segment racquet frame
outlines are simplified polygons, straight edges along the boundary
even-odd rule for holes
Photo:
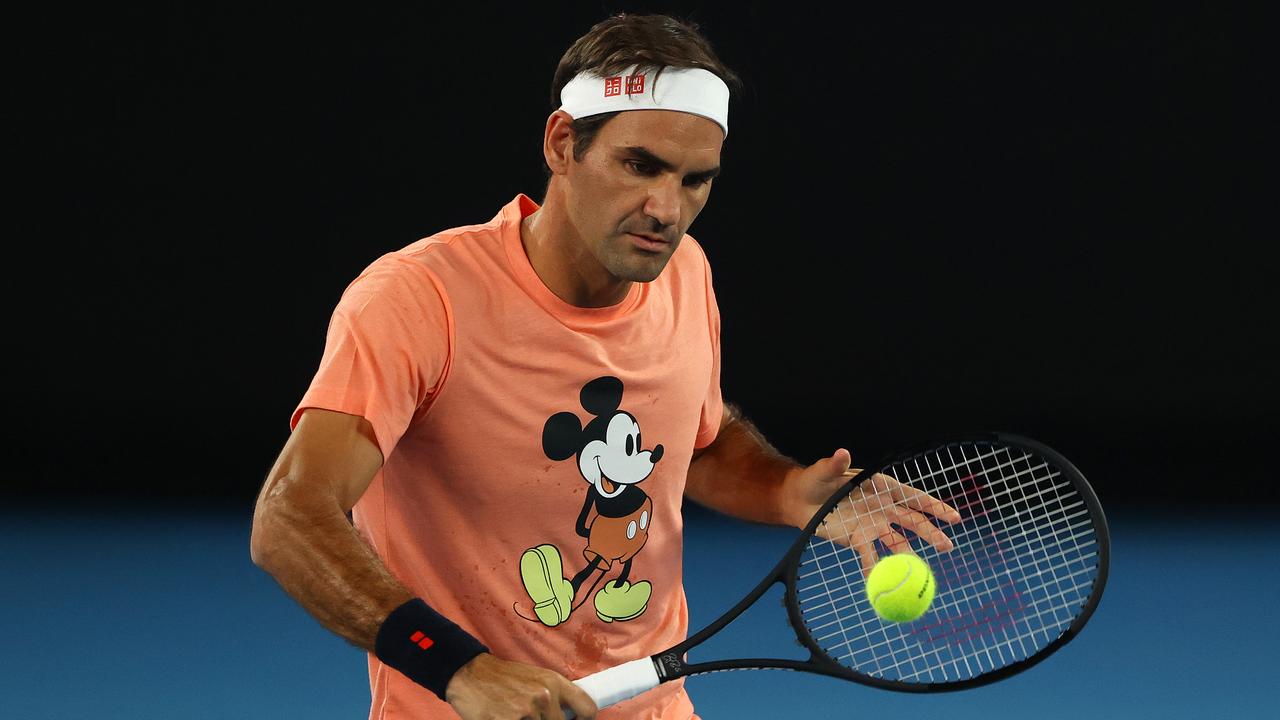
[[[1095,493],[1078,469],[1059,453],[1037,441],[1007,433],[982,433],[938,443],[922,445],[893,455],[873,468],[864,469],[839,488],[813,516],[800,535],[772,570],[732,608],[686,640],[651,658],[661,682],[701,673],[745,669],[780,669],[810,672],[849,680],[884,689],[916,693],[953,691],[985,685],[1013,675],[1036,665],[1075,637],[1092,616],[1102,596],[1109,570],[1110,536],[1104,513]],[[925,453],[961,445],[987,443],[1031,451],[1053,464],[1069,479],[1088,508],[1098,545],[1098,568],[1089,597],[1070,625],[1056,638],[1030,656],[983,674],[962,680],[938,683],[912,683],[875,677],[852,670],[830,659],[811,636],[803,621],[796,589],[800,558],[819,525],[839,502],[843,500],[860,484],[886,468]],[[785,590],[784,604],[790,624],[798,640],[810,653],[809,660],[792,660],[780,658],[751,658],[689,663],[684,660],[686,653],[728,625],[777,583],[783,583]]]

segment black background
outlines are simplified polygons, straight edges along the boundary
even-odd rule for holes
[[[731,132],[710,203],[691,230],[711,257],[723,320],[723,388],[784,452],[808,462],[843,445],[862,463],[903,445],[969,430],[1002,429],[1038,437],[1075,460],[1108,504],[1272,504],[1277,300],[1264,214],[1262,99],[1275,93],[1247,35],[1262,20],[1215,9],[1176,14],[1109,9],[1037,9],[1018,14],[896,12],[800,3],[586,3],[574,5],[365,8],[230,9],[217,5],[81,11],[58,7],[12,22],[8,73],[13,222],[6,294],[11,319],[8,470],[17,495],[50,502],[235,504],[246,509],[288,434],[287,420],[318,365],[329,315],[347,283],[378,256],[448,227],[486,221],[518,192],[542,197],[541,138],[553,69],[567,45],[614,9],[670,11],[695,20],[747,86],[731,108]]]

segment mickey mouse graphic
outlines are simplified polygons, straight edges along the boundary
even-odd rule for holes
[[[576,456],[579,474],[589,485],[576,525],[576,533],[586,539],[586,565],[570,580],[564,578],[560,553],[553,545],[543,544],[525,551],[520,560],[521,577],[539,622],[551,627],[564,623],[616,563],[622,563],[620,575],[594,595],[595,614],[604,622],[623,621],[637,618],[645,611],[653,589],[648,581],[628,582],[634,558],[645,545],[652,516],[652,501],[637,484],[649,477],[664,451],[660,444],[650,450],[642,450],[641,429],[635,417],[620,409],[624,386],[617,377],[603,376],[586,383],[579,394],[582,407],[595,417],[583,427],[574,412],[557,412],[545,422],[542,438],[544,453],[556,462]],[[594,573],[599,573],[579,603],[573,603],[583,583]]]

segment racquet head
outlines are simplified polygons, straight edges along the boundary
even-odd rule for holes
[[[1090,486],[1071,463],[1051,449],[1023,437],[995,434],[975,439],[945,443],[902,454],[878,467],[864,470],[833,495],[817,513],[780,567],[787,589],[787,606],[799,639],[811,652],[811,669],[891,689],[918,692],[959,689],[991,682],[1038,663],[1076,634],[1096,609],[1108,572],[1109,539],[1104,514]],[[930,564],[937,583],[935,598],[923,616],[909,623],[890,623],[877,616],[866,597],[865,576],[876,555],[911,551]],[[933,527],[947,533],[954,548],[943,552],[927,541]],[[938,500],[959,512],[959,521],[948,523],[931,514],[946,515]]]

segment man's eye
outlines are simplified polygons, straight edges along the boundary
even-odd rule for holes
[[[689,186],[699,187],[707,185],[711,182],[713,178],[709,177],[702,178],[693,180],[688,180],[685,184]]]
[[[650,164],[638,161],[626,161],[626,164],[634,171],[642,175],[649,175],[653,174],[653,168]]]

